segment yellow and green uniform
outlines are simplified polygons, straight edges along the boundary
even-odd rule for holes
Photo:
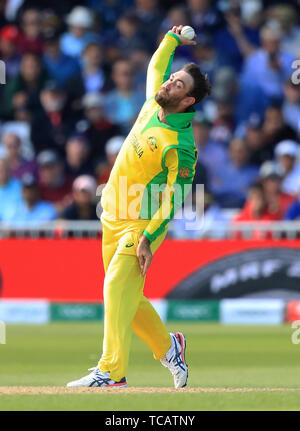
[[[168,32],[150,61],[147,74],[146,101],[134,125],[123,145],[112,170],[109,180],[102,194],[103,213],[101,219],[103,228],[102,253],[106,274],[104,284],[104,330],[103,353],[98,365],[103,372],[110,371],[110,377],[117,381],[126,376],[132,330],[148,344],[156,359],[160,359],[165,355],[171,344],[170,336],[151,304],[143,295],[144,278],[142,277],[136,253],[139,238],[143,233],[149,240],[153,254],[165,237],[168,223],[182,203],[193,181],[197,156],[191,123],[194,113],[193,108],[189,112],[166,115],[167,124],[159,120],[158,115],[160,107],[155,100],[154,96],[161,86],[169,77],[171,65],[175,50],[181,41],[175,34]],[[168,189],[168,193],[162,200],[162,193]]]

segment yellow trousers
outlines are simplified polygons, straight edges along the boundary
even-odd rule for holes
[[[110,378],[117,381],[125,377],[128,365],[132,331],[146,343],[152,351],[155,359],[163,358],[171,345],[171,338],[159,316],[147,298],[143,296],[143,290],[145,279],[142,275],[136,254],[136,250],[140,236],[148,223],[148,220],[118,221],[110,221],[102,215],[101,220],[103,229],[102,242],[102,253],[105,272],[104,288],[104,329],[103,352],[97,367],[104,372],[110,372]],[[151,250],[153,254],[163,241],[166,235],[166,231],[151,244]]]

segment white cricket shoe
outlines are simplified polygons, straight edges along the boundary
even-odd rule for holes
[[[167,367],[170,371],[173,376],[174,380],[174,388],[182,388],[187,385],[188,373],[188,367],[185,360],[185,355],[186,343],[185,336],[179,332],[174,333],[170,333],[172,340],[172,344],[169,350],[166,354],[164,358],[160,360],[163,366]]]
[[[127,387],[127,383],[125,377],[121,379],[121,380],[117,382],[109,378],[109,372],[105,373],[101,372],[97,367],[93,367],[88,370],[94,370],[86,376],[85,376],[78,380],[67,383],[67,387],[117,387],[115,388],[122,387]]]

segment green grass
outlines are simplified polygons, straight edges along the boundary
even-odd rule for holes
[[[182,330],[187,338],[187,361],[189,365],[189,387],[225,388],[300,388],[300,345],[293,345],[291,341],[291,328],[286,325],[271,327],[222,326],[218,324],[174,323],[168,325],[170,330]],[[69,381],[80,377],[88,373],[87,368],[95,365],[101,352],[103,326],[99,323],[53,323],[48,325],[37,326],[29,325],[11,325],[7,327],[7,345],[0,345],[0,386],[63,386]],[[159,393],[141,394],[119,393],[106,393],[46,395],[0,395],[0,410],[151,410],[170,410],[174,411],[187,410],[300,410],[299,391],[286,392],[269,392]],[[132,345],[130,362],[127,378],[128,384],[133,387],[172,387],[172,378],[168,371],[152,358],[151,351],[134,335]]]

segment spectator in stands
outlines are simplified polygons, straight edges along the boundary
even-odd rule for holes
[[[245,80],[251,83],[254,81],[260,85],[264,92],[270,99],[281,98],[283,94],[283,85],[286,79],[290,78],[291,72],[291,65],[294,59],[294,57],[280,49],[280,45],[282,37],[282,33],[279,27],[266,24],[261,30],[261,38],[262,48],[257,50],[246,59],[243,72]]]
[[[145,94],[142,92],[134,88],[134,77],[131,62],[125,59],[117,60],[113,66],[112,78],[115,84],[116,88],[107,94],[105,102],[105,109],[108,116],[112,123],[117,124],[120,126],[123,133],[127,134],[130,130],[145,100]]]
[[[235,217],[233,221],[237,222],[246,221],[267,221],[278,220],[277,216],[273,216],[268,212],[267,205],[263,189],[263,186],[259,183],[255,183],[249,187],[249,191],[247,196],[247,200],[245,205],[241,212]]]
[[[160,33],[165,34],[171,28],[174,26],[184,25],[189,25],[189,20],[186,8],[182,5],[179,4],[170,8],[167,13],[166,17],[162,22],[161,26],[160,27]]]
[[[38,155],[37,160],[39,167],[39,184],[41,192],[41,198],[46,201],[52,202],[55,206],[58,213],[60,214],[72,201],[72,185],[73,179],[65,174],[63,162],[57,153],[52,150],[44,150]]]
[[[214,82],[215,73],[218,71],[223,64],[221,55],[218,54],[213,44],[213,40],[211,36],[204,34],[200,34],[202,35],[197,36],[197,44],[192,47],[192,61],[197,63],[203,73],[207,73],[211,82]]]
[[[46,69],[50,77],[54,80],[61,86],[65,85],[68,81],[71,78],[75,75],[78,75],[80,71],[79,62],[71,56],[65,54],[61,51],[59,42],[60,32],[54,31],[49,33],[44,36],[44,50],[43,61]]]
[[[66,22],[69,27],[67,32],[62,35],[61,40],[61,49],[64,54],[74,57],[76,57],[79,59],[84,48],[87,44],[93,41],[97,41],[96,35],[91,31],[94,21],[92,13],[89,9],[83,6],[75,6],[72,10],[67,17]]]
[[[145,95],[146,79],[147,69],[149,61],[149,55],[144,47],[138,47],[132,51],[128,57],[131,63],[135,74],[134,78],[135,82],[134,84],[134,88],[144,93]]]
[[[294,5],[286,4],[282,1],[277,6],[276,4],[269,10],[269,14],[272,20],[276,20],[279,24],[282,32],[282,37],[281,48],[286,52],[298,58],[299,53],[300,39],[300,30],[298,16],[298,11],[294,8],[295,4]]]
[[[222,58],[222,64],[233,67],[238,74],[242,67],[244,59],[255,51],[259,45],[259,32],[256,27],[247,25],[250,20],[251,23],[251,14],[256,13],[257,16],[257,8],[251,13],[247,12],[247,21],[245,22],[245,17],[241,15],[241,5],[237,3],[229,2],[228,6],[224,14],[227,25],[218,31],[215,37],[215,45]]]
[[[85,119],[84,119],[77,123],[76,127],[79,132],[83,132],[87,138],[91,148],[90,159],[99,162],[106,160],[105,147],[105,143],[112,137],[120,134],[121,130],[120,127],[110,121],[107,117],[104,110],[105,100],[103,95],[93,92],[95,93],[88,93],[83,97],[82,104],[84,109]]]
[[[190,24],[195,30],[197,35],[198,34],[206,32],[206,33],[215,34],[216,30],[220,28],[222,21],[219,13],[213,4],[212,0],[187,0],[187,11]]]
[[[262,120],[259,115],[255,114],[250,115],[249,119],[245,127],[245,132],[244,132],[246,144],[250,151],[250,162],[258,166],[260,166],[264,160],[264,145],[262,125],[263,124]]]
[[[42,14],[38,9],[30,8],[25,10],[21,18],[21,27],[22,31],[19,43],[19,50],[22,54],[29,51],[40,55],[43,51],[42,28]]]
[[[6,15],[7,7],[7,2],[3,0],[1,0],[0,3],[0,27],[1,27],[5,26],[8,22],[7,21]]]
[[[109,1],[89,0],[87,2],[87,6],[97,13],[101,18],[101,28],[106,37],[110,37],[112,29],[116,26],[117,19],[126,11],[133,6],[134,0],[114,0],[113,2]]]
[[[80,175],[93,175],[93,168],[92,164],[89,160],[90,146],[88,141],[85,136],[78,134],[73,134],[68,138],[66,145],[66,173],[75,178]]]
[[[136,7],[135,7],[134,11],[139,20],[139,30],[141,34],[143,40],[149,52],[153,52],[155,49],[155,39],[153,35],[157,35],[163,18],[163,15],[160,10],[160,6],[158,0],[135,0]]]
[[[258,171],[257,167],[249,163],[250,153],[244,140],[236,138],[231,141],[229,149],[230,160],[211,178],[210,185],[212,193],[214,194],[218,203],[224,208],[239,208],[244,204],[249,187],[257,177]]]
[[[26,52],[32,52],[40,55],[43,51],[43,43],[41,34],[42,26],[42,17],[41,13],[38,9],[30,8],[25,10],[21,18],[21,26],[22,32],[19,43],[19,49],[22,54]]]
[[[123,15],[121,15],[117,22],[118,35],[116,35],[117,39],[117,43],[123,55],[124,56],[128,57],[135,49],[139,49],[143,47],[144,43],[141,35],[139,29],[139,24],[140,26],[139,20],[137,16],[134,12],[129,11]]]
[[[81,100],[84,95],[91,92],[96,93],[107,91],[110,86],[108,76],[109,76],[107,68],[104,62],[104,52],[102,46],[96,43],[92,42],[87,44],[82,53],[82,61],[80,73],[71,78],[68,82],[65,87],[68,94],[71,106],[74,111],[79,111],[81,108]]]
[[[71,132],[73,128],[73,120],[72,113],[66,105],[67,95],[63,88],[58,85],[55,81],[47,81],[40,93],[40,100],[41,106],[40,110],[32,115],[31,122],[31,137],[36,153],[47,148],[55,148],[63,154],[67,137]]]
[[[234,223],[245,222],[263,222],[274,221],[278,220],[278,215],[271,214],[268,210],[268,208],[264,192],[263,187],[260,183],[257,182],[250,186],[245,206],[242,210],[233,220]],[[267,231],[263,231],[258,229],[254,229],[251,234],[251,239],[259,239],[267,237],[271,237],[271,233]],[[237,231],[237,238],[241,237],[241,233]]]
[[[277,104],[273,104],[267,108],[264,118],[263,127],[262,126],[263,134],[263,151],[262,161],[264,161],[272,159],[274,155],[274,149],[278,142],[285,140],[294,140],[298,138],[294,130],[288,125],[284,121],[281,106]]]
[[[2,112],[5,118],[12,119],[14,115],[15,110],[23,108],[28,110],[31,112],[38,110],[39,106],[39,93],[47,79],[47,73],[43,70],[40,58],[35,53],[23,53],[19,73],[6,84],[3,97]]]
[[[248,121],[249,117],[254,113],[262,118],[269,102],[255,80],[249,82],[242,77],[238,77],[233,68],[226,66],[217,70],[215,74],[212,89],[212,95],[218,107],[220,105],[227,105],[231,107],[230,121],[229,123],[230,129],[243,123]]]
[[[5,62],[6,68],[6,80],[8,80],[12,77],[16,76],[19,71],[21,58],[18,52],[19,31],[17,27],[13,25],[7,25],[1,29],[0,34],[0,51],[1,59]]]
[[[226,225],[228,221],[218,204],[214,201],[214,197],[211,193],[201,188],[200,189],[196,189],[192,196],[192,205],[185,204],[179,218],[179,214],[171,221],[172,231],[172,236],[176,238],[203,238],[207,237],[217,238],[221,238],[225,236]],[[220,224],[223,227],[220,229]]]
[[[98,220],[96,209],[96,203],[95,199],[96,195],[96,189],[97,187],[95,179],[91,176],[87,175],[82,175],[77,177],[73,184],[73,203],[66,207],[61,216],[62,219],[71,220]]]
[[[121,147],[124,142],[125,138],[124,136],[114,136],[108,140],[105,146],[106,157],[107,161],[99,164],[96,169],[97,175],[97,180],[98,184],[106,184],[109,178],[109,176]]]
[[[53,204],[51,203],[40,200],[40,196],[38,184],[36,177],[29,173],[25,173],[22,178],[22,199],[15,205],[10,206],[3,215],[2,222],[11,226],[20,226],[25,227],[36,226],[42,223],[54,220],[57,216],[56,210]]]
[[[193,120],[193,129],[195,141],[198,151],[198,157],[196,171],[197,183],[206,183],[208,180],[208,188],[210,185],[210,181],[229,160],[227,152],[224,146],[210,138],[210,131],[212,123],[210,121],[203,112],[197,112]],[[199,175],[200,171],[202,174],[202,178],[200,180]],[[207,171],[203,174],[203,170]]]
[[[86,92],[99,92],[103,91],[105,84],[106,79],[105,74],[103,67],[104,54],[101,46],[96,43],[92,42],[87,44],[83,51],[82,56],[83,62],[82,71],[82,75],[83,85]]]
[[[282,185],[282,191],[286,193],[296,195],[299,190],[300,182],[300,165],[297,161],[299,154],[299,146],[297,142],[290,140],[286,140],[279,142],[275,148],[275,156],[280,168],[284,174]]]
[[[0,222],[2,219],[4,214],[7,210],[9,208],[16,205],[21,199],[21,185],[19,180],[11,176],[8,159],[3,149],[0,153]]]
[[[292,220],[290,221],[298,220],[299,222],[300,218],[300,195],[298,195],[298,199],[294,202],[291,205],[287,210],[284,219],[287,220]]]
[[[214,140],[221,143],[222,143],[226,148],[231,138],[236,125],[235,118],[235,110],[237,90],[237,83],[236,74],[232,68],[228,67],[222,67],[216,72],[212,88],[212,96],[215,103],[216,116],[215,117],[213,127],[211,131],[211,135]]]
[[[282,112],[284,121],[288,126],[290,126],[297,134],[299,129],[300,109],[300,88],[299,84],[294,84],[289,78],[284,85],[284,96],[285,96],[282,108]],[[299,51],[300,53],[300,48]]]
[[[235,123],[234,116],[235,110],[233,98],[229,99],[230,98],[222,99],[216,98],[216,116],[213,122],[211,130],[211,137],[213,140],[226,148],[232,138],[235,127]]]
[[[23,157],[22,153],[22,149],[21,140],[19,136],[13,133],[7,133],[2,136],[2,141],[4,149],[5,148],[10,171],[12,176],[16,178],[21,179],[25,173],[29,173],[33,175],[37,175],[37,163],[33,160],[27,160]]]
[[[281,187],[283,175],[281,170],[277,164],[271,161],[266,161],[261,167],[259,173],[259,177],[262,184],[267,206],[268,212],[279,220],[281,220],[286,212],[291,203],[295,201],[295,196],[285,193],[281,191]]]

